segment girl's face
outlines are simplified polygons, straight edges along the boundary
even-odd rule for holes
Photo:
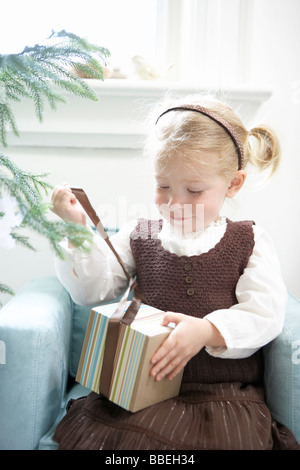
[[[178,156],[170,159],[167,164],[156,162],[155,173],[156,186],[155,189],[155,202],[162,217],[170,222],[173,227],[182,233],[188,233],[202,230],[218,218],[220,210],[228,191],[228,182],[214,170],[213,165],[209,165],[209,167],[200,166],[197,168],[189,166],[182,162]]]

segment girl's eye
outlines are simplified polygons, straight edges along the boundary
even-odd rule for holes
[[[160,189],[169,189],[169,187],[168,186],[158,185],[156,186]]]
[[[196,191],[192,190],[189,190],[188,188],[188,192],[192,194],[197,195],[201,194],[203,191],[203,190]]]

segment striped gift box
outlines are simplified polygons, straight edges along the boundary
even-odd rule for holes
[[[101,383],[103,379],[101,375],[106,344],[106,338],[110,319],[118,305],[114,303],[95,308],[91,311],[89,319],[76,378],[78,382],[95,392],[103,394],[109,400],[127,410],[134,412],[151,405],[177,395],[181,384],[182,374],[178,375],[171,381],[166,378],[157,383],[150,375],[151,365],[151,357],[171,331],[170,327],[161,325],[164,312],[144,304],[143,303],[130,327],[120,322],[116,349],[108,388],[104,391]]]

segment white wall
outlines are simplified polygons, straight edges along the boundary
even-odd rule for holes
[[[246,215],[253,218],[267,229],[274,240],[280,259],[283,273],[287,286],[295,295],[300,296],[300,247],[299,243],[300,225],[300,75],[300,31],[299,27],[300,9],[300,2],[296,0],[255,0],[254,17],[253,21],[254,29],[252,48],[252,71],[251,82],[259,84],[269,84],[273,90],[271,98],[263,104],[257,114],[257,120],[270,123],[277,131],[280,137],[282,146],[282,160],[278,173],[273,177],[262,191],[246,194],[243,201]]]
[[[10,144],[5,153],[21,166],[34,172],[50,171],[49,180],[54,184],[65,182],[84,187],[96,208],[101,211],[105,222],[112,224],[116,216],[117,224],[140,215],[151,215],[152,184],[150,163],[141,157],[141,131],[139,124],[143,117],[144,98],[148,95],[147,106],[161,98],[168,87],[153,83],[137,83],[131,88],[129,83],[113,81],[95,86],[100,98],[99,103],[87,103],[70,97],[69,105],[62,105],[56,114],[48,113],[42,125],[36,123],[31,107],[26,102],[15,108],[21,132],[20,138],[10,138]],[[248,87],[231,91],[234,105],[242,104],[242,113],[251,124],[263,121],[273,124],[282,139],[283,157],[279,171],[261,191],[253,191],[251,177],[230,213],[233,218],[250,218],[266,228],[271,235],[277,248],[286,284],[292,292],[300,297],[299,272],[299,247],[298,243],[300,194],[299,184],[300,166],[298,155],[299,150],[300,110],[300,35],[297,24],[300,11],[298,0],[254,0],[251,74]],[[33,234],[31,239],[38,251],[34,253],[20,247],[9,250],[0,249],[0,279],[17,290],[28,280],[34,277],[54,274],[53,265],[53,255],[46,240]],[[176,87],[176,94],[185,94],[196,89],[179,83]],[[256,92],[256,88],[267,92]],[[4,302],[9,299],[5,295]]]

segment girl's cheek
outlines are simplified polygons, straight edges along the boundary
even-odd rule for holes
[[[162,195],[158,189],[156,191],[155,189],[154,198],[154,203],[158,206],[166,203],[166,198]]]

